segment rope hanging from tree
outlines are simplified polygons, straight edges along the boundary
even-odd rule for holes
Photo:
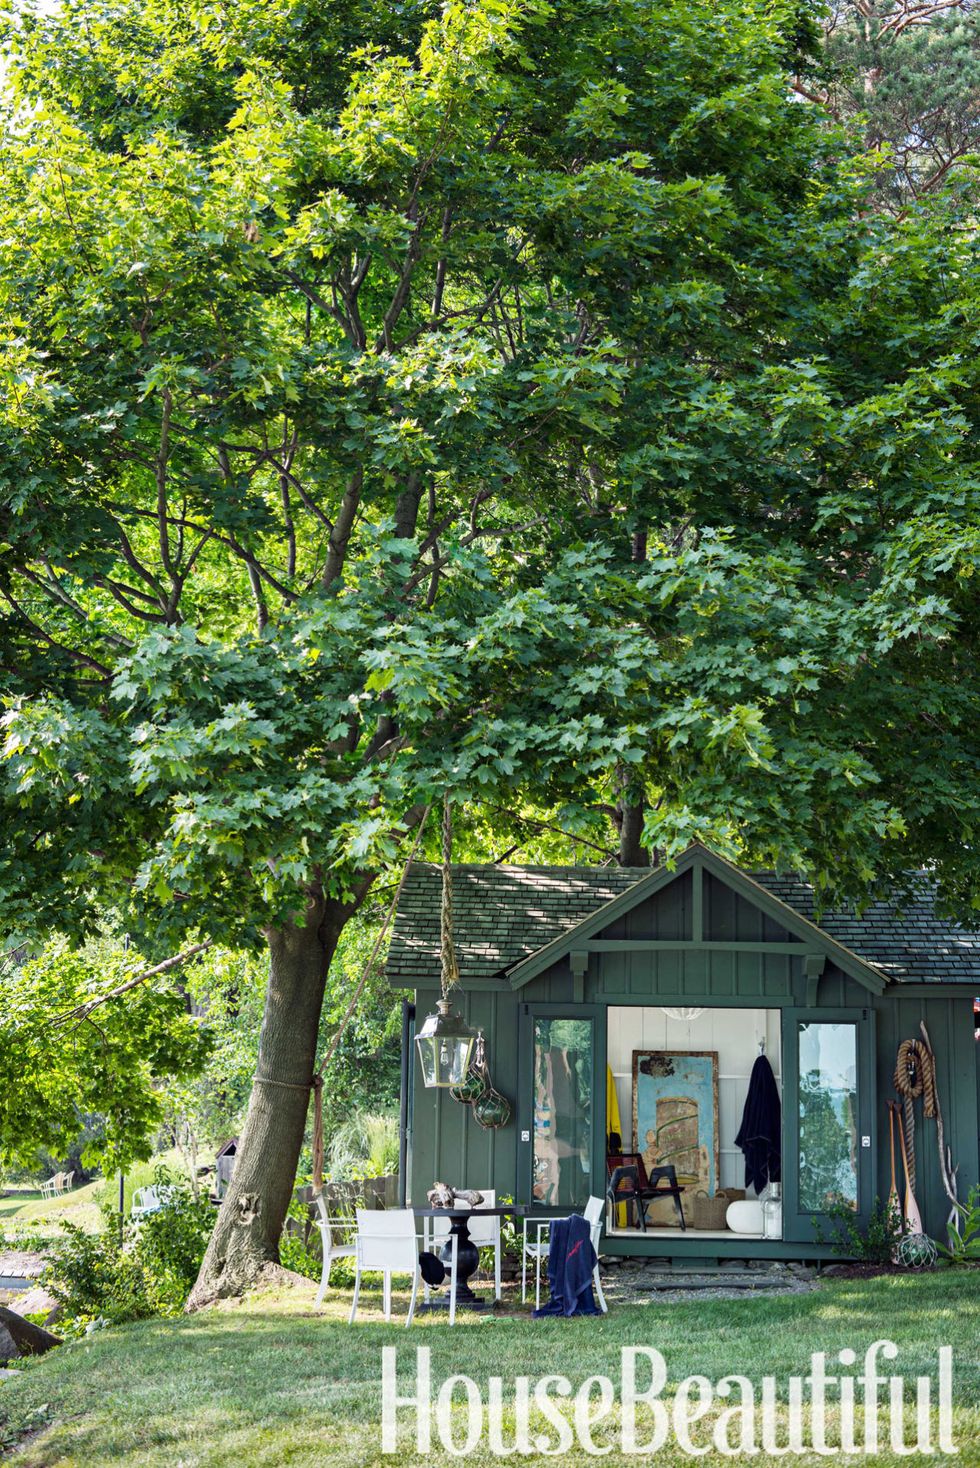
[[[310,1082],[303,1089],[312,1089],[314,1108],[312,1151],[312,1184],[315,1197],[322,1194],[324,1151],[322,1096],[324,1072],[336,1053],[362,992],[373,970],[379,953],[398,906],[411,864],[418,849],[431,807],[426,805],[418,824],[411,850],[405,863],[393,898],[366,964],[324,1058]]]
[[[443,1000],[447,998],[451,989],[459,985],[460,977],[453,930],[451,858],[452,854],[452,825],[450,796],[447,790],[444,797],[442,831],[442,888],[440,922],[441,942],[441,987]]]
[[[931,1119],[936,1118],[938,1110],[935,1063],[932,1051],[923,1041],[912,1039],[900,1042],[894,1076],[894,1088],[903,1101],[910,1185],[914,1190],[916,1183],[915,1145],[915,1122],[914,1101],[922,1096],[924,1117]]]

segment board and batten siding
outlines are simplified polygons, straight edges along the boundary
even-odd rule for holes
[[[425,1206],[425,1194],[437,1180],[457,1188],[495,1189],[498,1194],[515,1195],[517,1162],[516,1123],[518,1092],[518,997],[503,985],[500,991],[457,992],[456,1002],[469,1025],[484,1028],[488,1050],[488,1059],[495,1086],[513,1104],[513,1118],[506,1128],[484,1131],[473,1118],[470,1107],[456,1102],[445,1090],[424,1088],[415,1055],[410,1057],[414,1095],[407,1201],[417,1206]],[[433,1010],[439,996],[436,991],[419,991],[416,1000],[417,1026]]]
[[[896,1099],[893,1080],[898,1045],[905,1039],[921,1039],[920,1020],[925,1022],[936,1057],[938,1089],[947,1145],[958,1168],[958,1195],[963,1201],[980,1176],[980,1078],[977,1043],[972,1029],[973,996],[931,998],[927,995],[904,995],[900,986],[894,986],[875,1002],[878,1104],[878,1189],[880,1198],[886,1199],[890,1185],[886,1100]],[[921,1099],[915,1103],[916,1199],[923,1217],[924,1228],[930,1236],[944,1241],[950,1204],[941,1186],[936,1121],[924,1119]],[[900,1155],[896,1151],[896,1172],[900,1194],[903,1190]]]

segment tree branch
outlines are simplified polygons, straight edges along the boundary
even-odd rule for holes
[[[96,660],[57,641],[28,615],[6,588],[0,587],[0,593],[30,630],[53,648],[79,663],[102,675],[107,680],[113,676],[111,669]]]
[[[49,1026],[54,1028],[75,1020],[85,1020],[97,1008],[123,995],[149,980],[182,965],[198,954],[210,948],[213,940],[205,940],[180,954],[144,971],[130,980],[105,994],[85,1002],[71,1010],[55,1017],[49,1021]]]
[[[342,573],[348,546],[359,506],[363,482],[363,471],[357,468],[343,497],[338,515],[330,533],[329,549],[321,581],[324,590],[328,589]]]

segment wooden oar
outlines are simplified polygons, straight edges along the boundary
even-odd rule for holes
[[[923,1230],[921,1217],[910,1182],[904,1130],[901,1108],[896,1104],[895,1109],[898,1125],[902,1159],[906,1186],[905,1191],[903,1209],[905,1218],[906,1234],[922,1234]]]
[[[887,1215],[889,1220],[895,1219],[899,1220],[899,1228],[902,1229],[902,1210],[896,1184],[894,1148],[894,1104],[887,1101],[889,1120],[890,1161],[891,1183],[887,1206]],[[897,1262],[898,1252],[898,1239],[892,1250],[892,1262]]]

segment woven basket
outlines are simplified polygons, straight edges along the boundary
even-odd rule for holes
[[[745,1194],[744,1189],[718,1189],[714,1196],[709,1196],[705,1190],[699,1190],[694,1196],[691,1222],[694,1229],[711,1230],[715,1231],[725,1229],[727,1209],[732,1202],[744,1198]]]

